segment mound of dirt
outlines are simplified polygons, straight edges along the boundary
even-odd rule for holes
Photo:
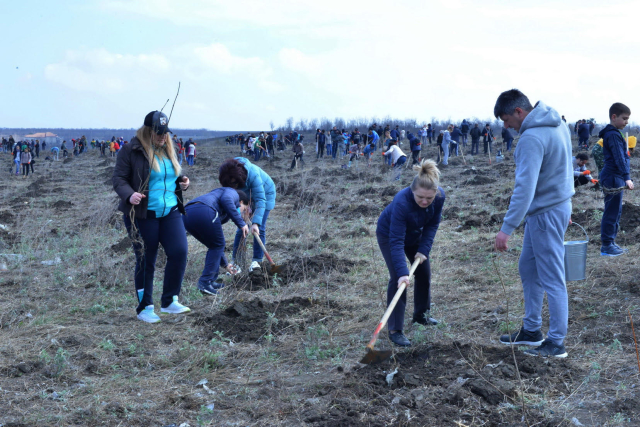
[[[111,246],[111,250],[116,253],[121,253],[125,251],[129,248],[132,248],[132,242],[130,238],[125,236],[122,240],[115,244]]]
[[[494,183],[497,181],[495,179],[483,176],[477,175],[474,176],[474,177],[470,179],[465,182],[466,185],[484,185]]]
[[[73,161],[74,160],[73,157],[67,157],[67,158],[63,160],[63,164],[67,164]]]
[[[230,306],[220,313],[214,316],[199,319],[195,316],[197,323],[205,326],[210,332],[209,339],[216,336],[215,331],[222,332],[224,336],[235,341],[248,342],[253,342],[258,340],[268,333],[275,333],[291,325],[284,317],[295,315],[305,308],[312,306],[314,302],[309,298],[294,297],[277,302],[268,302],[258,299],[247,301],[235,301]]]
[[[341,210],[341,213],[349,216],[350,217],[358,217],[356,216],[365,217],[376,217],[380,215],[383,209],[383,208],[377,206],[364,204],[349,204]]]
[[[328,274],[335,270],[341,274],[347,273],[355,265],[354,261],[339,258],[332,254],[320,254],[312,257],[295,257],[278,264],[281,268],[280,272],[274,275],[269,272],[270,264],[265,261],[262,265],[262,270],[246,275],[240,279],[238,285],[246,290],[258,290],[268,288],[275,286],[286,286],[293,282],[298,282],[314,278],[321,274]]]
[[[505,209],[509,207],[511,196],[502,197],[500,196],[496,196],[493,200],[493,205],[501,209]]]
[[[487,346],[479,347],[455,342],[416,347],[411,351],[397,354],[390,360],[378,365],[368,365],[359,370],[347,375],[343,388],[354,394],[361,400],[378,399],[382,402],[396,402],[405,407],[417,409],[417,416],[443,416],[449,411],[475,399],[472,395],[480,396],[491,407],[506,402],[516,404],[519,397],[519,385],[510,348]],[[566,391],[566,383],[572,383],[572,379],[583,373],[568,360],[548,360],[540,358],[529,358],[518,352],[516,358],[522,378],[534,380],[528,392],[562,393]],[[439,409],[428,415],[419,409],[428,407]],[[416,419],[416,425],[447,425],[447,423],[422,423]],[[510,423],[488,423],[492,425],[517,425]],[[397,374],[389,376],[396,368]]]
[[[383,188],[380,193],[381,196],[395,196],[398,192],[399,190],[400,189],[394,186],[388,186],[384,188]]]
[[[620,227],[623,231],[627,232],[633,230],[640,225],[640,206],[627,202],[623,203],[622,212],[620,220]]]
[[[59,200],[55,202],[50,206],[52,207],[59,211],[70,209],[73,205],[74,204],[69,201],[61,200]]]

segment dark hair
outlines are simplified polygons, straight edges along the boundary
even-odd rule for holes
[[[494,117],[499,118],[503,115],[512,115],[515,111],[516,108],[520,108],[525,111],[530,112],[533,108],[528,98],[522,92],[517,89],[511,89],[500,94],[496,102],[494,109]]]
[[[248,173],[243,163],[235,159],[226,159],[219,168],[219,181],[222,186],[237,189],[245,186],[248,175]]]
[[[589,157],[587,153],[578,153],[575,157],[576,159],[583,160],[589,160]]]
[[[631,114],[631,110],[625,104],[619,103],[617,102],[612,105],[609,110],[609,118],[611,119],[613,115],[619,116],[623,114]]]
[[[245,205],[249,205],[250,201],[250,200],[248,196],[244,191],[236,189],[236,191],[238,194],[240,202],[244,203]]]

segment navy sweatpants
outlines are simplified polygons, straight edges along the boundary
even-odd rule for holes
[[[185,228],[192,236],[205,245],[208,249],[205,259],[205,264],[201,276],[199,280],[203,282],[213,281],[215,282],[218,278],[220,266],[227,267],[227,261],[224,255],[225,245],[225,240],[221,222],[217,211],[211,207],[200,203],[194,203],[186,206],[186,212],[183,218]]]
[[[431,306],[430,282],[431,276],[429,259],[428,259],[418,266],[415,272],[414,295],[414,307],[413,318],[422,319]],[[377,241],[388,269],[390,278],[389,279],[387,293],[387,305],[391,302],[398,289],[398,277],[392,262],[390,246],[387,237],[377,234]],[[403,331],[406,302],[406,289],[398,301],[388,320],[387,326],[389,331]],[[405,254],[411,263],[413,263],[418,246],[404,248]]]
[[[602,246],[607,246],[615,242],[618,231],[622,208],[623,192],[621,191],[616,194],[606,194],[604,200],[605,204],[601,224],[601,242]],[[619,176],[613,176],[606,174],[606,165],[600,176],[600,185],[607,188],[619,188],[625,186],[625,182],[623,178]]]
[[[167,307],[172,303],[173,297],[179,295],[186,266],[188,247],[184,225],[179,211],[175,209],[163,218],[148,218],[155,213],[149,210],[147,219],[135,218],[135,226],[137,232],[132,231],[132,224],[128,215],[123,215],[125,226],[133,243],[136,260],[134,278],[136,296],[139,290],[145,290],[136,310],[138,314],[148,305],[153,305],[153,281],[158,248],[161,243],[167,257],[163,285],[163,293],[161,299],[161,307]]]

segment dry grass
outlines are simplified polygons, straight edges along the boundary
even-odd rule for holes
[[[357,363],[385,307],[387,273],[375,239],[376,218],[397,191],[410,182],[411,172],[405,171],[399,184],[376,156],[372,168],[342,169],[339,160],[316,161],[307,147],[307,168],[288,171],[291,155],[278,153],[273,162],[259,162],[277,182],[278,202],[269,219],[266,244],[274,260],[295,270],[296,278],[270,277],[257,291],[248,277],[233,280],[216,298],[203,298],[195,288],[207,249],[189,236],[189,259],[180,300],[193,309],[193,315],[169,317],[157,326],[136,321],[132,281],[133,257],[111,187],[103,184],[109,164],[92,152],[67,164],[41,162],[33,181],[6,176],[0,184],[4,204],[0,211],[0,223],[8,225],[11,234],[2,234],[4,259],[11,271],[0,273],[0,424],[7,425],[234,425],[276,426],[329,425],[520,425],[519,384],[504,366],[513,364],[509,350],[498,346],[496,337],[510,325],[519,325],[523,308],[517,262],[523,233],[518,229],[511,239],[512,250],[496,260],[504,278],[511,314],[506,318],[504,294],[492,264],[492,243],[499,226],[491,217],[506,211],[503,201],[512,190],[513,160],[490,166],[483,156],[456,160],[443,173],[442,184],[447,193],[446,212],[431,253],[433,315],[442,322],[432,329],[406,324],[414,349],[398,352],[390,365],[361,368]],[[640,313],[638,270],[628,256],[610,259],[597,255],[599,212],[604,202],[596,193],[581,187],[574,198],[574,213],[583,215],[593,243],[589,248],[587,281],[569,283],[570,309],[569,360],[530,363],[518,356],[532,425],[569,425],[573,417],[590,426],[632,426],[638,414],[638,375],[626,309]],[[237,154],[237,147],[203,146],[196,166],[185,170],[193,185],[185,195],[188,200],[217,187],[216,170],[220,160]],[[403,382],[387,387],[383,378],[397,366]],[[637,248],[635,229],[620,235],[632,252]],[[161,287],[165,259],[160,254],[154,283]],[[468,183],[476,174],[495,181],[483,186]],[[236,229],[229,223],[224,229],[229,249]],[[636,192],[626,192],[624,201],[640,205]],[[58,257],[62,263],[50,266],[39,263]],[[384,333],[377,346],[392,347]],[[434,147],[425,147],[426,156],[435,153]]]

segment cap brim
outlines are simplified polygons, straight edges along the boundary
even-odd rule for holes
[[[164,126],[160,126],[159,128],[155,129],[154,130],[157,135],[163,135],[167,133],[172,133],[170,129],[168,127]]]

